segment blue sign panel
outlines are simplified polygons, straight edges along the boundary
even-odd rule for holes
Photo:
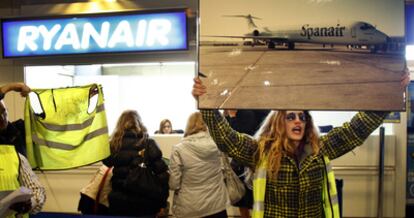
[[[406,4],[405,7],[405,28],[406,44],[409,45],[414,45],[414,5],[412,4]]]
[[[3,57],[20,57],[54,55],[124,52],[179,50],[188,49],[187,34],[187,22],[185,10],[175,11],[149,13],[135,12],[137,13],[82,15],[69,17],[26,19],[6,19],[2,20]]]

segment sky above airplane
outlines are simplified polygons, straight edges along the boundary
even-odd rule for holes
[[[261,18],[261,20],[255,20],[256,25],[260,27],[274,27],[282,29],[290,28],[294,26],[301,26],[305,24],[326,24],[347,23],[354,21],[364,21],[371,24],[389,36],[404,36],[404,0],[293,0],[258,0],[254,1],[248,0],[200,0],[200,18],[201,24],[200,35],[242,35],[250,31],[248,27],[245,19],[224,17],[223,15],[251,15]]]

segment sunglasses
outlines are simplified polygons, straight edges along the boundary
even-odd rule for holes
[[[295,121],[296,119],[297,116],[298,118],[301,122],[305,122],[307,121],[307,117],[305,113],[296,113],[292,112],[287,114],[286,115],[286,120],[291,121]]]

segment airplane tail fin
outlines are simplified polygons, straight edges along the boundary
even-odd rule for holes
[[[261,18],[253,16],[250,14],[246,15],[223,15],[223,17],[232,17],[245,18],[247,20],[248,26],[250,29],[257,28],[257,26],[254,22],[254,19],[259,20],[261,20]]]

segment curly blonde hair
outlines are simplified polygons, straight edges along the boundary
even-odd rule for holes
[[[266,156],[268,156],[268,167],[267,172],[271,178],[276,178],[280,168],[282,155],[284,154],[293,157],[295,154],[297,147],[287,136],[285,125],[286,119],[286,110],[277,111],[273,111],[268,115],[263,124],[255,136],[258,142],[258,148],[255,155],[256,160],[260,161]],[[308,111],[304,111],[306,118],[305,132],[301,143],[309,144],[311,146],[313,154],[318,154],[320,147],[318,134],[314,126],[312,118]]]

